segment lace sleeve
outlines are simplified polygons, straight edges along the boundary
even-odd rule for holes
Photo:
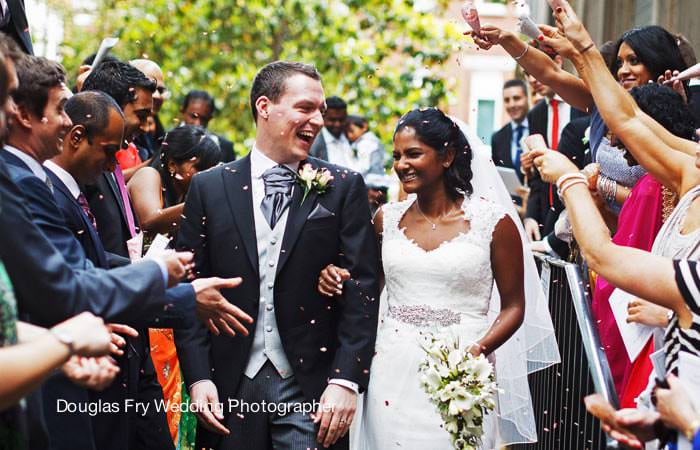
[[[465,212],[465,216],[471,220],[472,231],[479,235],[486,242],[490,243],[496,226],[503,217],[507,214],[504,208],[499,204],[485,198],[479,197],[469,200],[470,204]]]
[[[382,240],[385,241],[392,238],[399,229],[399,224],[403,215],[412,202],[408,200],[400,202],[390,202],[382,205],[383,221],[383,233]]]

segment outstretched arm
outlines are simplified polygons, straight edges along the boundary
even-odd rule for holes
[[[529,74],[545,85],[549,86],[565,101],[579,110],[588,111],[593,105],[593,99],[588,89],[582,80],[563,69],[546,54],[522,41],[515,34],[491,25],[484,25],[480,32],[485,39],[472,33],[472,38],[480,48],[488,50],[494,45],[501,45],[513,58],[517,58],[517,63]]]
[[[555,12],[560,27],[577,51],[572,54],[572,59],[578,71],[590,89],[597,107],[607,126],[624,144],[642,166],[667,187],[682,195],[695,185],[700,178],[691,155],[695,154],[696,146],[694,142],[676,137],[651,118],[641,111],[634,100],[617,82],[609,72],[599,51],[593,46],[593,42],[571,7],[565,1],[566,9],[560,9]]]
[[[594,202],[587,184],[581,183],[565,189],[563,196],[567,207],[568,215],[575,237],[590,268],[607,279],[612,284],[636,296],[673,310],[681,317],[687,317],[690,313],[675,280],[675,273],[672,260],[637,249],[629,247],[618,246],[611,241],[609,232]],[[536,158],[535,162],[542,175],[547,181],[554,182],[565,174],[575,174],[578,170],[565,156],[552,151],[546,151]]]

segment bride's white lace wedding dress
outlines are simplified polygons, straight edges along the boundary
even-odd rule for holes
[[[359,447],[365,450],[387,449],[446,450],[452,448],[449,434],[442,427],[442,422],[435,407],[419,385],[419,363],[426,356],[420,345],[421,333],[429,332],[458,337],[462,346],[466,347],[483,337],[490,325],[488,315],[493,285],[490,251],[493,230],[498,222],[507,213],[498,205],[485,199],[473,196],[464,199],[462,208],[470,229],[430,251],[424,250],[406,236],[405,230],[399,228],[400,221],[414,200],[384,205],[383,210],[384,229],[382,243],[382,254],[386,283],[387,310],[379,325],[376,346],[376,353],[372,363],[370,383],[366,395]],[[482,448],[490,449],[495,447],[497,429],[495,416],[487,417]]]

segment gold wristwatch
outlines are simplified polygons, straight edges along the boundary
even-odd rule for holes
[[[688,440],[688,441],[693,442],[696,433],[700,427],[700,420],[696,419],[691,422],[684,432],[685,436]]]

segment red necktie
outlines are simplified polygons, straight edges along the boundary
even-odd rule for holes
[[[555,99],[551,99],[550,104],[552,115],[552,124],[551,131],[550,148],[556,151],[558,146],[559,132],[559,116],[558,105],[559,101]],[[549,204],[550,208],[553,207],[553,187],[550,183],[549,194]]]

